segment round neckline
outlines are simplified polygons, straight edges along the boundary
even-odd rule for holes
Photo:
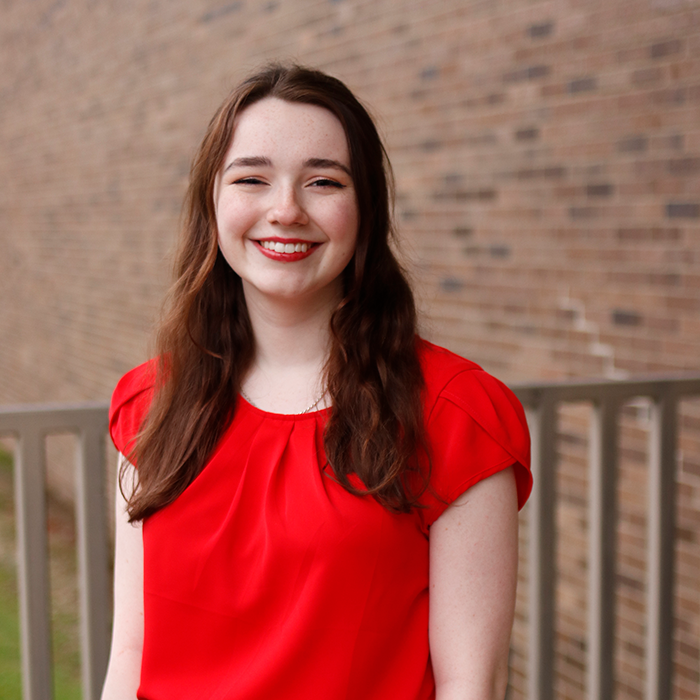
[[[276,419],[289,420],[301,420],[313,417],[317,417],[318,415],[329,411],[330,407],[324,407],[312,411],[300,413],[293,413],[289,414],[283,413],[278,413],[264,410],[252,404],[239,393],[238,396],[239,405],[243,404],[250,410],[265,416]]]

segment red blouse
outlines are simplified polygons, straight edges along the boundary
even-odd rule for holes
[[[528,433],[522,408],[509,389],[474,364],[425,341],[420,349],[426,385],[424,410],[432,458],[432,487],[447,503],[427,494],[421,499],[426,507],[407,514],[392,514],[370,497],[352,496],[335,481],[324,456],[323,432],[328,410],[299,415],[268,414],[238,397],[234,419],[202,472],[176,501],[145,520],[143,525],[145,630],[141,682],[137,697],[146,700],[388,700],[426,700],[435,696],[428,641],[428,586],[429,528],[452,500],[478,481],[514,463],[520,507],[527,499],[531,486]],[[113,394],[109,431],[118,450],[127,452],[153,393],[152,365],[144,364],[124,376]]]

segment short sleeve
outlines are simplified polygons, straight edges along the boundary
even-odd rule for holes
[[[149,408],[152,399],[155,382],[156,362],[152,360],[131,370],[120,379],[113,393],[109,413],[109,430],[111,438],[116,448],[127,457],[134,448],[136,438]]]
[[[420,500],[425,507],[419,510],[424,531],[438,518],[451,502],[473,485],[499,471],[513,465],[515,473],[519,509],[525,504],[532,487],[529,434],[523,409],[515,395],[501,382],[479,368],[462,371],[450,380],[439,393],[426,419],[431,465],[430,488]]]

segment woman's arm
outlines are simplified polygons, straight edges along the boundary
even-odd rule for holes
[[[141,523],[130,525],[126,511],[126,503],[118,486],[116,492],[116,534],[114,586],[114,618],[110,658],[101,700],[135,700],[139,683],[143,642],[143,548]],[[125,488],[136,479],[134,467],[127,463],[124,482]],[[119,468],[126,460],[120,453]]]
[[[431,655],[436,684],[436,700],[503,700],[507,688],[509,643],[514,613],[517,572],[518,526],[517,499],[513,468],[511,467],[489,477],[473,486],[450,505],[432,526],[430,532],[430,605],[429,634]]]

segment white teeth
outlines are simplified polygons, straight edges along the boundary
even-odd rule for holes
[[[289,254],[297,252],[307,252],[311,244],[303,243],[295,243],[297,244],[289,243],[276,242],[265,240],[259,242],[263,248],[267,250],[271,250],[275,252]]]

